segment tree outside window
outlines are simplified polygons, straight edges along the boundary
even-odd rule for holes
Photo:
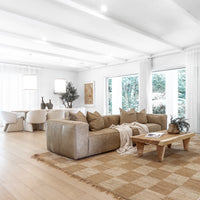
[[[109,78],[107,82],[107,110],[108,114],[118,114],[119,112],[119,107],[120,107],[125,110],[131,110],[129,109],[136,108],[134,109],[138,110],[139,104],[139,84],[138,75],[128,75],[130,76],[126,76]]]
[[[179,117],[185,117],[186,94],[186,70],[184,69],[179,69],[171,71],[173,70],[158,72],[154,72],[152,75],[152,103],[153,107],[152,107],[154,115],[155,114],[168,114],[177,113],[178,118]],[[176,78],[172,77],[170,77],[171,73],[173,74],[177,74]],[[167,93],[166,87],[171,84],[171,88],[169,89]],[[173,91],[176,91],[175,96],[172,95]],[[167,113],[167,108],[169,113]],[[174,107],[176,108],[174,111]]]

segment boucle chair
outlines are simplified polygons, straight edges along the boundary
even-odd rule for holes
[[[50,110],[47,114],[47,120],[54,119],[65,119],[65,110],[57,109],[58,110],[54,109],[56,110]]]
[[[0,121],[3,123],[4,127],[4,131],[7,132],[23,131],[23,117],[17,117],[19,116],[15,113],[14,112],[0,111]]]
[[[44,110],[36,110],[28,112],[25,120],[25,130],[31,132],[33,132],[35,130],[45,130],[46,114],[48,113]]]

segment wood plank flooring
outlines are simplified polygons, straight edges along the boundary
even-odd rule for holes
[[[27,132],[5,133],[0,130],[0,200],[113,200],[115,199],[112,195],[101,192],[87,184],[79,181],[65,174],[60,171],[46,165],[42,163],[31,158],[32,154],[46,152],[45,132],[37,132],[31,133]]]

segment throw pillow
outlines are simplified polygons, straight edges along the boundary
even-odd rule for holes
[[[104,121],[103,117],[96,111],[94,113],[88,112],[87,113],[87,118],[89,125],[90,130],[93,131],[100,130],[105,128]]]
[[[147,119],[148,117],[148,122],[151,123],[160,124],[161,125],[162,124],[161,119],[162,118],[158,115],[154,114],[148,114]]]
[[[80,111],[77,113],[75,113],[69,112],[69,119],[75,121],[81,121],[87,123],[88,123],[86,118],[84,114]]]
[[[126,123],[130,123],[138,121],[137,120],[136,113],[135,109],[131,109],[130,111],[126,111],[120,108],[120,124]]]
[[[148,123],[147,122],[146,110],[144,109],[142,110],[141,111],[136,113],[137,118],[137,122],[144,124]]]

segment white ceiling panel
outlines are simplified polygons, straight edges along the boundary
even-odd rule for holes
[[[158,37],[169,43],[183,48],[196,42],[200,42],[200,26],[195,22],[180,8],[179,3],[184,5],[187,10],[188,5],[192,5],[191,8],[192,12],[193,12],[200,17],[199,11],[200,7],[200,1],[196,0],[182,0],[174,0],[178,2],[178,6],[173,0],[128,0],[125,3],[124,0],[117,0],[117,4],[115,0],[73,0],[78,2],[98,11],[101,5],[107,5],[108,9],[106,15],[112,18],[122,22],[138,29],[149,34],[149,36],[153,35]],[[182,2],[187,2],[187,4]]]
[[[20,63],[30,63],[45,66],[79,70],[121,63],[143,57],[147,57],[161,53],[180,50],[192,45],[200,44],[200,2],[196,0],[113,0],[14,0],[0,0],[0,51],[3,55],[0,59]],[[107,6],[107,12],[103,13],[100,10],[101,5]]]
[[[13,14],[0,10],[0,27],[4,27],[2,29],[13,33],[17,33],[23,35],[28,35],[31,37],[37,38],[41,40],[45,37],[47,41],[53,41],[62,44],[70,45],[79,48],[84,48],[88,50],[104,54],[109,56],[110,54],[115,55],[121,57],[132,57],[139,54],[137,52],[133,52],[119,47],[117,47],[111,42],[107,42],[111,44],[108,44],[90,39],[86,36],[81,38],[81,34],[75,33],[73,32],[60,27],[53,26],[42,22],[19,16],[20,15]]]
[[[91,36],[91,35],[95,38],[104,38],[104,40],[110,41],[114,43],[118,43],[124,46],[128,46],[132,51],[137,50],[143,52],[155,53],[161,51],[165,51],[171,49],[172,47],[164,43],[153,38],[149,37],[130,29],[125,26],[123,26],[116,24],[109,20],[104,20],[68,6],[63,6],[63,4],[58,3],[54,0],[51,1],[39,0],[30,1],[32,0],[20,0],[24,6],[24,4],[30,5],[34,3],[34,7],[30,6],[25,9],[24,7],[19,4],[13,4],[12,8],[10,8],[10,3],[8,2],[13,0],[7,0],[5,4],[1,4],[0,6],[6,9],[11,9],[16,11],[16,12],[26,16],[50,23],[59,25],[85,34]],[[53,15],[51,14],[53,11]]]

